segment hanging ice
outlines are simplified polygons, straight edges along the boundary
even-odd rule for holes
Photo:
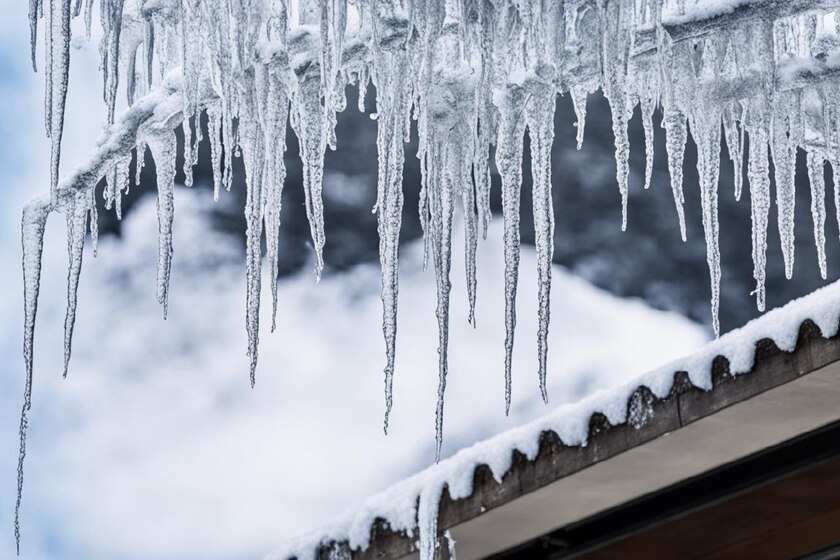
[[[65,356],[69,360],[81,261],[88,222],[95,251],[97,195],[120,216],[122,196],[128,190],[130,157],[136,152],[134,181],[138,183],[148,144],[157,169],[159,224],[158,298],[167,310],[172,252],[173,192],[177,149],[174,130],[181,125],[184,135],[184,173],[188,185],[205,128],[212,161],[214,197],[232,186],[234,160],[242,157],[247,193],[246,324],[251,383],[257,368],[263,236],[272,286],[272,317],[277,313],[278,238],[287,128],[297,135],[303,167],[303,186],[318,275],[322,272],[325,232],[321,191],[326,148],[336,148],[336,115],[346,108],[345,86],[357,83],[361,110],[369,81],[376,86],[379,161],[376,204],[382,273],[386,431],[392,406],[397,344],[398,252],[403,203],[402,182],[404,146],[416,121],[422,173],[419,207],[427,258],[431,258],[438,288],[439,392],[436,410],[436,450],[441,453],[448,340],[451,253],[456,207],[463,210],[468,320],[475,323],[477,239],[490,220],[491,153],[499,174],[504,225],[505,299],[504,391],[506,410],[510,408],[519,260],[523,144],[527,128],[531,147],[533,207],[539,283],[537,327],[538,381],[545,399],[553,237],[553,188],[563,188],[552,175],[551,150],[555,97],[569,93],[577,116],[577,147],[583,143],[587,94],[600,88],[610,102],[623,227],[627,227],[630,179],[628,122],[639,105],[645,140],[644,187],[652,181],[655,113],[660,112],[680,236],[686,238],[684,160],[689,137],[696,143],[704,233],[710,276],[713,324],[717,332],[721,270],[717,208],[721,143],[733,165],[735,198],[740,198],[745,167],[751,208],[755,294],[760,310],[765,306],[765,267],[771,196],[771,155],[776,189],[777,216],[787,276],[793,273],[796,154],[807,151],[814,233],[821,273],[826,274],[824,164],[840,169],[840,87],[833,78],[840,49],[838,6],[832,2],[754,0],[734,10],[705,0],[563,0],[558,2],[447,0],[303,0],[284,2],[221,0],[100,0],[101,55],[108,130],[89,161],[59,182],[61,145],[70,61],[71,19],[81,16],[90,32],[94,0],[29,0],[29,23],[33,67],[40,24],[44,24],[45,126],[51,141],[50,195],[28,204],[23,216],[27,384],[21,427],[21,466],[32,376],[32,337],[40,271],[40,244],[48,214],[59,211],[67,218],[69,255]],[[126,99],[129,109],[117,116],[117,99]],[[835,206],[840,213],[840,193],[834,180]],[[95,192],[100,179],[106,178],[106,192]]]

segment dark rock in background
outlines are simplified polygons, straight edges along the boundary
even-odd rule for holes
[[[620,232],[620,198],[615,178],[615,161],[609,107],[600,93],[590,96],[584,145],[579,152],[575,147],[574,111],[569,97],[558,99],[552,160],[556,230],[554,261],[616,295],[642,298],[655,307],[677,311],[706,324],[711,324],[709,302],[710,286],[701,216],[695,145],[688,143],[684,170],[688,242],[681,242],[665,153],[665,135],[656,116],[654,171],[650,191],[644,191],[644,137],[638,110],[630,124],[631,162],[629,223],[627,232]],[[356,110],[356,89],[348,88],[348,109],[338,117],[338,151],[327,151],[323,192],[327,242],[325,248],[326,274],[378,259],[376,217],[371,211],[376,199],[376,121]],[[730,330],[757,316],[753,296],[749,191],[746,180],[741,202],[734,201],[733,167],[722,146],[719,197],[722,262],[721,330]],[[774,203],[768,233],[767,304],[770,309],[826,284],[819,275],[813,238],[809,186],[801,152],[797,167],[796,262],[793,280],[785,280]],[[287,177],[284,192],[280,241],[281,275],[291,274],[312,262],[309,227],[305,215],[301,167],[295,135],[289,130],[286,155]],[[244,239],[244,170],[240,159],[235,159],[233,189],[223,195],[212,218],[216,227]],[[403,243],[421,236],[417,207],[420,177],[416,138],[405,147]],[[526,137],[522,210],[522,241],[531,244],[534,238],[530,191],[530,162]],[[827,201],[827,248],[830,281],[839,275],[838,228],[831,201]],[[195,187],[211,194],[212,174],[207,140],[199,147],[199,163],[194,169]],[[154,193],[154,164],[148,152],[139,190],[133,188],[123,203],[127,213],[138,197]],[[112,213],[100,208],[100,231],[119,235],[119,225]],[[499,179],[494,169],[492,203],[497,220],[501,209]],[[562,293],[555,293],[555,305],[562,316]],[[183,182],[182,160],[179,154],[177,181]],[[376,109],[371,91],[366,104],[369,112]]]

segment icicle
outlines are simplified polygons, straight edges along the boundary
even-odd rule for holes
[[[71,352],[72,339],[75,321],[77,302],[77,295],[82,263],[84,243],[90,199],[90,194],[83,190],[77,190],[68,201],[65,211],[67,224],[67,237],[69,261],[67,287],[67,303],[64,330],[64,368],[63,377],[67,376]]]
[[[255,387],[255,377],[258,358],[260,297],[261,291],[261,251],[260,242],[262,237],[264,194],[263,172],[264,166],[264,131],[259,120],[252,117],[256,110],[256,106],[252,106],[245,112],[247,116],[242,116],[239,123],[240,137],[242,143],[246,177],[246,203],[245,207],[246,229],[246,329],[248,336],[248,355],[250,362],[250,379],[251,387]],[[248,83],[248,88],[253,90],[256,104],[265,104],[265,89],[268,85],[261,73],[259,83]],[[276,121],[269,124],[277,125]]]
[[[743,109],[740,103],[735,102],[727,105],[723,115],[723,122],[728,155],[733,165],[734,193],[736,201],[740,201],[743,187],[743,171],[742,164],[744,156],[743,127],[738,128],[737,121],[742,119],[742,113]]]
[[[582,146],[584,138],[586,115],[586,106],[588,93],[585,87],[574,86],[570,88],[571,97],[577,120],[575,124],[577,149],[580,150]]]
[[[671,185],[678,217],[681,239],[686,242],[686,226],[684,210],[683,173],[683,167],[685,148],[687,140],[687,133],[686,118],[682,113],[666,111],[663,120],[663,126],[666,130],[666,147]]]
[[[468,323],[475,326],[475,316],[477,285],[476,268],[477,234],[476,212],[475,208],[476,198],[476,191],[470,176],[470,167],[462,161],[462,175],[460,179],[460,185],[462,197],[462,204],[464,213],[465,251],[465,270],[469,308],[468,315]]]
[[[47,34],[49,55],[47,81],[48,127],[51,144],[51,184],[52,202],[56,202],[62,139],[64,123],[64,115],[69,79],[70,51],[70,38],[71,0],[48,0],[50,4],[50,28]]]
[[[825,246],[825,222],[826,218],[825,197],[824,160],[823,156],[813,151],[809,151],[807,155],[807,162],[811,191],[811,211],[813,220],[814,236],[820,272],[823,279],[827,277],[827,270]]]
[[[397,325],[399,238],[403,204],[402,181],[404,159],[402,129],[403,114],[408,111],[406,89],[410,84],[407,78],[407,57],[402,54],[394,54],[380,64],[381,73],[377,75],[378,84],[377,95],[378,124],[377,143],[379,157],[377,197],[376,209],[380,242],[381,296],[383,304],[383,333],[386,347],[385,386],[386,409],[384,417],[383,430],[387,435],[390,415],[393,404],[393,386]]]
[[[186,187],[193,187],[193,170],[192,168],[194,164],[193,148],[193,136],[190,118],[185,118],[182,125],[184,140],[184,155],[183,170],[185,178],[184,183]],[[197,121],[197,127],[201,127]]]
[[[23,467],[26,454],[26,441],[28,426],[27,414],[31,407],[33,374],[34,338],[35,321],[37,312],[45,228],[47,219],[51,208],[48,200],[41,198],[28,203],[24,208],[22,218],[22,237],[24,297],[24,308],[25,312],[23,352],[26,372],[26,378],[19,433],[19,455],[17,469],[17,493],[15,511],[14,529],[17,555],[20,555],[20,514],[24,474]]]
[[[106,199],[106,209],[110,209],[112,201],[114,206],[116,215],[119,221],[122,219],[122,198],[123,192],[128,192],[130,179],[129,176],[129,167],[131,159],[131,154],[116,159],[112,173],[105,176],[108,178],[108,187]]]
[[[93,256],[97,257],[99,232],[98,227],[98,214],[95,196],[95,187],[89,189],[89,195],[88,200],[90,216],[89,224],[91,236],[91,241]]]
[[[506,327],[505,348],[505,411],[509,413],[511,398],[511,382],[512,362],[516,321],[516,296],[518,280],[520,237],[519,227],[520,197],[522,173],[523,139],[525,124],[522,111],[525,101],[525,93],[520,84],[509,84],[504,92],[499,92],[500,104],[500,119],[497,142],[496,163],[502,182],[502,201],[504,225],[505,285],[505,323]]]
[[[449,560],[456,560],[457,556],[456,553],[456,542],[454,538],[449,530],[444,532],[444,538],[446,539],[448,555],[449,555]]]
[[[451,239],[453,206],[452,197],[452,176],[445,170],[430,184],[430,191],[432,252],[435,268],[437,291],[436,315],[438,320],[439,338],[438,348],[439,378],[436,414],[436,462],[440,459],[443,437],[443,419],[444,399],[448,366],[448,349],[449,303],[451,284],[449,277],[451,261]],[[444,150],[444,146],[436,146],[434,150]],[[441,161],[436,156],[434,160]]]
[[[645,175],[644,190],[650,189],[653,169],[654,151],[654,140],[653,117],[655,106],[654,100],[650,98],[646,98],[641,103],[642,119],[645,142]]]
[[[627,95],[625,88],[627,59],[628,55],[627,42],[628,29],[625,20],[628,16],[623,3],[619,2],[598,3],[602,49],[603,81],[604,94],[610,105],[613,132],[615,139],[616,176],[622,203],[622,232],[627,229],[629,166],[628,110]]]
[[[135,185],[140,186],[141,176],[142,170],[145,164],[145,160],[146,142],[141,140],[137,143],[135,153],[136,151],[135,172]]]
[[[158,225],[159,223],[158,237],[159,249],[157,275],[157,299],[163,306],[165,319],[168,312],[168,295],[172,256],[173,252],[172,241],[172,226],[174,214],[174,184],[177,146],[174,132],[162,132],[148,138],[148,143],[156,168]]]
[[[617,169],[616,175],[621,199],[622,216],[621,225],[621,230],[626,231],[628,219],[628,214],[629,192],[628,188],[629,176],[629,142],[626,116],[624,113],[624,105],[621,101],[611,102],[613,129],[615,140],[615,158]]]
[[[324,264],[323,259],[323,249],[325,242],[322,194],[323,165],[326,141],[324,117],[320,97],[320,84],[317,75],[307,74],[300,79],[297,93],[291,109],[296,112],[296,118],[291,121],[300,141],[301,158],[303,162],[303,178],[306,208],[316,259],[315,269],[316,279],[320,279]]]
[[[768,135],[765,129],[758,126],[748,128],[749,136],[748,174],[750,190],[752,230],[752,241],[753,275],[756,282],[755,292],[758,311],[764,312],[766,296],[765,280],[768,219],[770,208],[770,186],[768,148]],[[748,117],[753,118],[751,112]]]
[[[795,243],[794,230],[795,186],[795,166],[797,139],[797,118],[798,108],[788,94],[776,101],[775,117],[772,123],[771,142],[772,154],[775,171],[776,195],[776,200],[778,211],[778,224],[781,242],[786,278],[791,279],[793,272]]]
[[[104,95],[108,111],[108,123],[114,123],[114,118],[117,92],[119,80],[120,38],[122,28],[123,6],[123,0],[100,0],[101,18],[102,27],[104,32],[100,49],[102,56],[102,67],[105,74]]]
[[[490,125],[482,118],[478,123],[478,133],[473,142],[474,153],[473,168],[473,175],[475,184],[476,200],[478,215],[478,220],[481,226],[482,236],[485,240],[492,215],[490,198],[491,194],[491,180],[489,162],[489,155],[490,135],[487,129]]]
[[[282,155],[285,151],[285,139],[289,102],[276,78],[270,76],[269,89],[266,99],[266,113],[265,124],[266,146],[265,171],[264,175],[266,188],[265,195],[265,232],[267,252],[271,274],[272,309],[272,333],[276,328],[276,319],[278,295],[277,288],[277,279],[279,271],[279,235],[282,195],[286,174],[285,162]],[[218,184],[216,180],[221,176],[217,172],[216,159],[214,155],[214,195],[218,194]],[[218,131],[210,126],[211,144],[218,141]]]
[[[554,220],[552,198],[551,169],[551,151],[554,135],[554,122],[555,100],[554,92],[547,88],[530,97],[525,112],[530,138],[533,184],[533,209],[538,272],[538,340],[539,386],[544,402],[548,402],[546,382],[550,309],[551,270],[553,255]]]
[[[211,153],[211,163],[213,178],[213,192],[214,200],[218,202],[222,184],[222,163],[221,130],[220,111],[218,107],[214,105],[207,108],[208,126],[208,131]],[[278,155],[279,158],[282,159],[282,155]]]
[[[711,285],[711,309],[713,329],[716,336],[720,335],[719,312],[721,267],[720,260],[718,210],[718,185],[720,157],[720,117],[703,109],[695,118],[692,128],[697,145],[698,156],[697,167],[700,180],[702,212]]]
[[[37,34],[39,13],[42,8],[41,0],[29,0],[29,9],[28,14],[30,29],[30,50],[31,62],[33,70],[37,71],[36,51],[37,49]]]

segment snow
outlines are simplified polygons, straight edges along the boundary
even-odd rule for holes
[[[794,265],[794,180],[797,149],[808,151],[814,179],[821,160],[836,168],[840,159],[840,96],[835,83],[810,69],[834,64],[823,47],[837,26],[833,2],[801,0],[643,0],[546,2],[349,2],[345,0],[282,2],[100,0],[100,49],[107,131],[88,162],[59,182],[74,16],[82,17],[82,5],[64,0],[31,0],[28,20],[35,54],[39,24],[44,26],[45,124],[51,142],[50,197],[35,200],[24,215],[24,257],[28,293],[36,299],[43,226],[50,212],[64,213],[70,225],[65,355],[69,360],[84,234],[98,180],[109,176],[106,197],[119,215],[127,157],[148,145],[158,169],[159,214],[157,294],[166,316],[172,256],[174,128],[184,124],[186,185],[190,185],[201,130],[190,128],[203,110],[209,114],[216,198],[222,185],[230,189],[234,157],[243,159],[246,183],[246,325],[250,383],[254,386],[258,361],[262,275],[261,242],[265,234],[270,270],[276,270],[279,195],[285,175],[281,162],[287,126],[298,136],[316,280],[323,274],[325,235],[322,195],[325,151],[336,147],[336,114],[346,108],[345,87],[376,85],[380,167],[377,202],[381,241],[382,328],[385,341],[385,430],[392,410],[396,361],[402,145],[416,125],[423,182],[419,212],[424,231],[424,264],[430,257],[435,274],[438,345],[437,455],[443,446],[443,413],[449,363],[453,224],[465,229],[468,320],[475,318],[477,233],[489,220],[489,181],[492,147],[502,183],[505,271],[505,408],[510,409],[520,267],[519,220],[524,138],[527,130],[531,149],[538,276],[537,374],[542,398],[547,399],[549,316],[554,226],[551,201],[551,124],[557,95],[572,91],[579,116],[578,139],[582,142],[586,92],[602,89],[611,106],[622,229],[629,227],[629,144],[627,126],[635,106],[640,104],[646,133],[646,186],[652,169],[651,130],[655,106],[664,112],[673,194],[684,239],[683,162],[689,127],[697,147],[713,324],[718,334],[721,282],[718,192],[722,122],[730,156],[749,169],[757,307],[763,309],[770,178],[769,155],[773,155],[778,225],[787,278]],[[813,204],[815,243],[822,245],[825,209]],[[27,345],[31,347],[36,301],[27,306]],[[89,32],[94,0],[85,0],[83,18]],[[811,186],[815,201],[826,188],[816,179]],[[751,148],[744,155],[743,132]],[[794,82],[776,82],[792,73]]]
[[[727,333],[690,356],[677,360],[616,387],[598,391],[577,402],[561,405],[547,415],[461,450],[451,457],[396,484],[365,502],[359,509],[334,523],[292,542],[267,557],[282,560],[295,556],[299,559],[315,558],[320,543],[347,541],[352,549],[365,549],[369,544],[370,528],[378,517],[395,531],[419,535],[419,549],[421,560],[434,559],[437,546],[437,507],[445,486],[454,500],[471,495],[474,469],[483,464],[489,467],[496,481],[500,482],[511,467],[513,452],[518,450],[529,460],[534,460],[538,452],[541,433],[548,431],[554,432],[566,446],[586,446],[590,419],[594,413],[603,413],[612,425],[630,422],[637,426],[651,417],[643,414],[628,419],[628,401],[638,386],[648,387],[657,398],[669,396],[676,372],[685,371],[693,385],[706,390],[712,390],[712,362],[719,355],[727,358],[732,375],[748,374],[753,367],[756,343],[763,339],[770,339],[783,351],[790,352],[795,349],[801,324],[811,318],[826,339],[835,336],[840,325],[840,282],[836,282],[807,296],[771,311],[740,329]]]

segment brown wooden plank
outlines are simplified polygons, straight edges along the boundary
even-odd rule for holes
[[[583,552],[573,557],[584,560],[609,560],[623,558],[673,558],[705,560],[723,560],[739,558],[791,558],[840,542],[840,457],[803,468],[782,478],[760,485],[637,532],[593,550]]]

